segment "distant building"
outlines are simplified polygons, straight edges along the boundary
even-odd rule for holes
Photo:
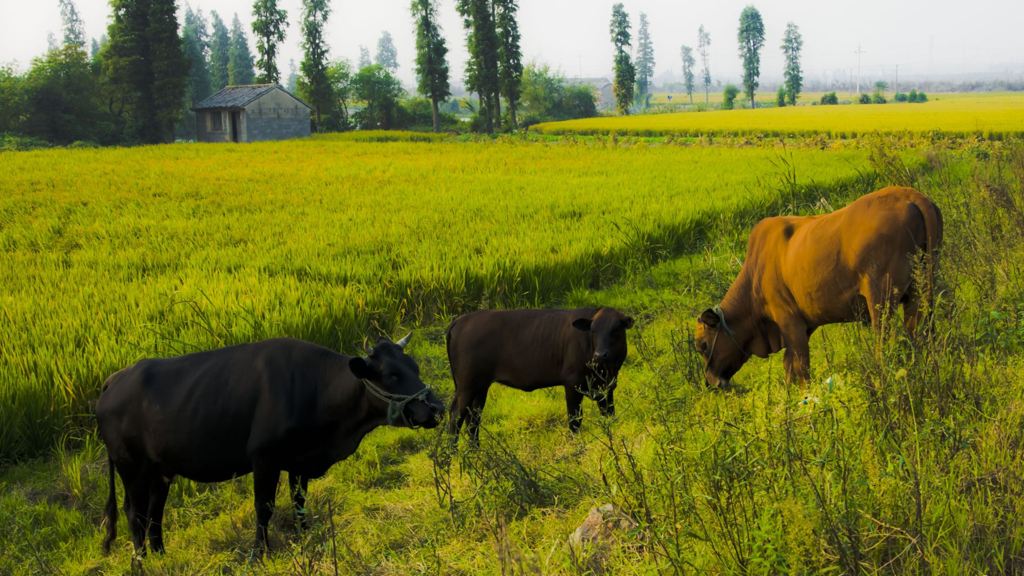
[[[202,142],[248,142],[289,139],[309,136],[311,128],[310,123],[311,107],[277,84],[228,86],[198,103],[193,109],[196,114],[196,129],[197,139]]]
[[[615,104],[613,85],[607,78],[571,78],[566,81],[571,85],[576,85],[589,86],[593,88],[597,97],[597,107],[600,109],[607,109],[614,108]]]

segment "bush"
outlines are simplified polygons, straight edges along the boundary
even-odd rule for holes
[[[776,103],[778,107],[786,107],[786,92],[784,87],[780,86],[777,92],[777,98]]]
[[[870,104],[871,102],[871,97],[867,94],[861,94],[858,98],[858,103],[863,104]]]
[[[723,100],[722,109],[730,110],[735,107],[735,100],[740,90],[733,84],[727,84],[723,91]]]
[[[876,104],[883,104],[887,103],[885,97],[880,93],[876,93],[871,96],[871,103]]]
[[[894,101],[898,103],[903,103],[908,102],[908,95],[904,93],[898,92],[894,95]]]
[[[835,92],[830,92],[825,94],[821,98],[820,103],[823,105],[838,105],[838,98]]]
[[[403,100],[399,103],[398,116],[396,120],[396,128],[416,130],[433,130],[433,117],[431,101],[426,98],[411,98]],[[447,113],[444,103],[439,103],[439,112],[440,126],[442,130],[454,130],[459,126],[459,121],[454,115]]]
[[[540,122],[592,117],[597,115],[596,96],[592,87],[588,85],[571,85],[559,74],[551,72],[548,66],[531,65],[524,70],[522,81],[522,93],[520,109],[520,124],[525,127]]]
[[[923,91],[919,93],[916,89],[912,89],[909,94],[908,101],[912,103],[922,103],[927,102],[927,96]]]

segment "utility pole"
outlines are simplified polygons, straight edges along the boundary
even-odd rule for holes
[[[858,47],[855,53],[858,57],[857,79],[856,84],[856,92],[859,97],[861,93],[861,56],[865,52],[859,43]]]

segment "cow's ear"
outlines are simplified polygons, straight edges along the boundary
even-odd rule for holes
[[[350,359],[349,364],[350,371],[359,379],[370,379],[375,376],[375,372],[371,366],[366,361],[366,360],[360,357],[354,357]]]
[[[576,329],[586,332],[591,331],[592,321],[590,318],[579,318],[574,320],[572,324]]]
[[[633,327],[634,325],[634,320],[632,317],[628,316],[626,317],[625,317],[623,325],[625,329],[629,329]]]
[[[703,312],[700,316],[698,320],[703,324],[707,326],[712,328],[716,328],[720,323],[720,317],[713,309],[709,308]]]

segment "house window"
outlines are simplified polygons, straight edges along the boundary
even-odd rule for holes
[[[221,111],[212,111],[209,113],[210,125],[210,131],[215,132],[220,132],[224,130],[223,116]]]

